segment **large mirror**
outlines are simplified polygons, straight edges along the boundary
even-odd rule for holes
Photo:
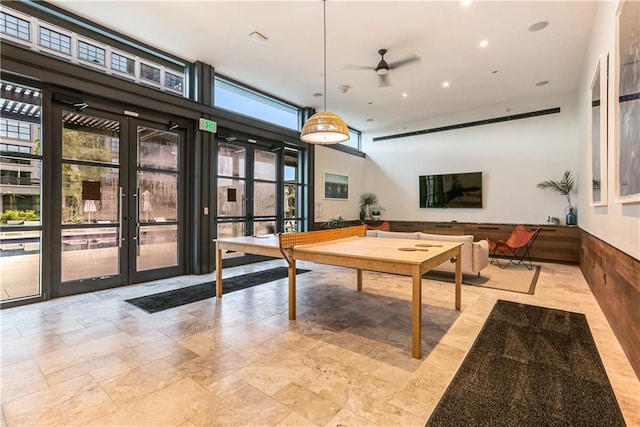
[[[607,98],[608,54],[603,54],[598,61],[589,90],[590,107],[589,116],[589,139],[591,147],[589,151],[590,157],[591,185],[591,206],[602,206],[607,204]]]

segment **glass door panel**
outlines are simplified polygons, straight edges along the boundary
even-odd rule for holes
[[[276,183],[255,182],[254,189],[254,216],[270,216],[275,217],[276,213]]]
[[[218,175],[223,176],[243,178],[245,177],[246,150],[244,147],[220,142],[218,150]]]
[[[218,211],[217,213],[219,217],[242,217],[246,216],[245,207],[246,194],[245,189],[245,181],[237,179],[219,178],[218,183],[217,196],[218,194]]]
[[[61,271],[63,282],[95,278],[105,278],[118,275],[120,271],[118,240],[118,231],[114,228],[95,228],[84,228],[64,229],[62,235],[62,253],[61,257],[62,267]]]
[[[108,279],[112,276],[119,276],[121,272],[119,241],[122,210],[120,195],[121,182],[120,153],[120,122],[92,115],[62,110],[62,192],[61,275],[61,282]]]
[[[31,297],[39,297],[42,293],[42,275],[43,253],[41,249],[43,233],[41,218],[42,214],[42,170],[41,111],[42,95],[40,89],[26,86],[3,80],[0,83],[0,104],[4,106],[0,124],[0,294],[0,302]]]
[[[135,236],[132,240],[135,247],[135,272],[179,266],[179,193],[179,134],[149,126],[138,125],[136,129],[137,141],[137,162],[134,194],[136,206],[135,211]]]
[[[136,263],[138,271],[161,268],[169,266],[174,266],[178,265],[178,225],[157,225],[155,226],[141,226],[140,231],[139,244]]]
[[[277,157],[275,153],[261,150],[255,150],[254,155],[254,179],[261,180],[276,181],[277,163]]]
[[[139,193],[138,216],[141,222],[158,222],[177,221],[178,215],[177,195],[178,193],[178,176],[173,174],[154,172],[138,171],[138,195]]]

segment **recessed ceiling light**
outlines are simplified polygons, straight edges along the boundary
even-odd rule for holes
[[[249,38],[253,41],[257,43],[263,43],[267,41],[268,40],[266,36],[263,35],[256,31],[253,32],[249,34]]]
[[[546,85],[550,83],[549,81],[543,80],[544,81],[540,81],[536,83],[535,82],[535,86],[542,86]]]
[[[534,32],[539,31],[547,27],[549,23],[546,21],[541,21],[534,24],[529,27],[529,31]]]
[[[446,88],[450,86],[450,83],[448,81],[444,81],[442,84],[443,87]]]
[[[318,92],[317,92],[313,94],[313,97],[317,97],[318,98],[323,96],[323,94]]]
[[[402,95],[402,97],[406,98],[407,96],[408,98],[408,94],[405,92],[403,92]]]
[[[482,40],[479,45],[482,48],[484,48],[488,46],[488,41],[486,40]]]
[[[472,2],[472,0],[462,0],[460,1],[462,5],[466,7],[470,5]]]

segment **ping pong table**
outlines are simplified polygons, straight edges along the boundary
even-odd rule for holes
[[[250,236],[216,239],[216,297],[222,298],[222,251],[235,251],[278,258],[285,258],[289,264],[288,281],[288,298],[289,320],[296,320],[296,261],[308,261],[323,264],[353,268],[357,270],[357,290],[362,291],[363,270],[403,275],[412,277],[412,358],[421,359],[422,283],[422,275],[446,261],[455,261],[455,308],[460,311],[461,303],[461,242],[441,242],[365,237],[366,225],[340,229],[290,233],[268,236]]]

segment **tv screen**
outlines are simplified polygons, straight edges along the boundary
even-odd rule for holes
[[[419,176],[420,208],[482,208],[482,172],[473,172],[471,173],[460,173],[450,174],[428,175]]]

